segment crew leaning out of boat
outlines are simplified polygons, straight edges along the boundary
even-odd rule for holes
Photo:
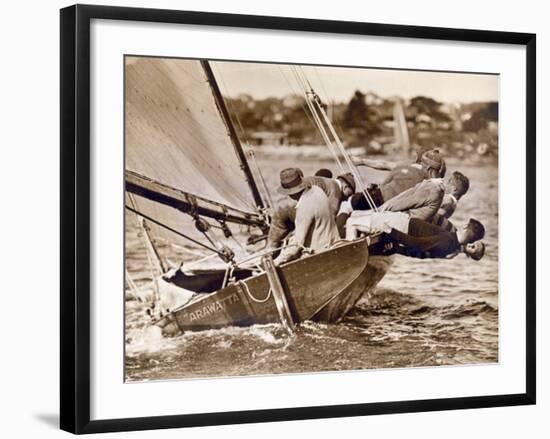
[[[374,201],[379,205],[392,198],[423,180],[430,178],[441,178],[445,177],[446,171],[446,164],[442,155],[438,149],[434,148],[427,151],[420,155],[420,159],[413,162],[399,162],[390,167],[388,174],[379,186],[372,185],[372,191],[371,195]],[[369,209],[370,207],[362,194],[357,194],[352,200],[354,209]],[[373,164],[371,160],[359,159],[355,160],[357,166],[364,165]]]
[[[458,183],[452,191],[445,194],[441,205],[437,212],[432,219],[431,222],[443,228],[448,231],[456,231],[456,228],[449,219],[454,213],[458,205],[459,200],[464,196],[469,189],[469,180],[461,173],[462,177]],[[454,175],[458,171],[455,171]]]
[[[410,257],[421,258],[451,258],[462,252],[474,260],[480,260],[485,252],[485,246],[481,240],[486,232],[483,224],[477,220],[472,218],[469,222],[453,231],[448,231],[441,227],[420,219],[411,217],[403,212],[374,212],[361,217],[361,221],[354,221],[353,216],[348,222],[346,229],[346,239],[351,240],[357,239],[361,234],[385,233],[386,240],[385,255],[399,253]]]
[[[346,200],[354,193],[356,188],[354,179],[350,172],[339,176],[335,179],[332,178],[332,172],[327,169],[321,169],[316,172],[314,176],[304,177],[302,171],[297,168],[292,168],[299,173],[305,184],[318,186],[325,194],[328,198],[329,202],[329,210],[332,217],[336,218],[336,215],[340,209],[341,203]],[[295,229],[296,207],[296,200],[289,198],[278,204],[272,215],[270,227],[267,240],[267,248],[271,249],[275,249],[280,247],[284,239]],[[284,170],[281,174],[281,179],[284,172],[289,170]]]
[[[380,211],[405,213],[408,218],[414,218],[433,223],[448,231],[457,231],[445,216],[446,225],[438,224],[434,221],[442,222],[441,216],[454,214],[456,203],[453,209],[441,209],[442,203],[447,195],[453,195],[457,200],[469,189],[469,180],[462,173],[455,171],[445,179],[428,179],[405,191],[380,206]],[[349,203],[341,206],[341,212],[345,212],[348,217],[345,225],[346,229],[362,229],[363,222],[365,231],[371,229],[373,220],[376,224],[378,216],[371,218],[376,212],[369,210],[345,210],[350,208]],[[387,218],[394,218],[391,214]],[[452,230],[447,226],[452,225]]]
[[[295,207],[294,234],[287,245],[283,248],[280,254],[273,262],[277,265],[299,258],[305,249],[315,252],[321,251],[329,247],[339,239],[335,221],[335,215],[329,197],[321,187],[304,178],[301,170],[297,168],[289,168],[281,171],[280,176],[281,185],[278,189],[279,193],[286,195],[296,202]]]
[[[470,184],[469,179],[459,171],[456,171],[446,178],[428,178],[421,181],[412,187],[391,198],[379,207],[382,211],[405,212],[411,217],[421,219],[435,224],[448,231],[455,231],[456,229],[449,219],[456,209],[459,199],[468,192]],[[361,218],[370,214],[372,210],[354,210],[350,202],[344,202],[336,219],[340,231],[345,228],[350,217],[354,217],[354,222],[361,221]]]
[[[367,166],[376,169],[390,171],[381,184],[369,184],[366,189],[376,208],[408,189],[413,187],[417,184],[426,179],[435,178],[444,178],[446,171],[446,163],[438,149],[432,149],[421,154],[419,159],[413,162],[407,162],[395,163],[384,160],[354,159],[356,166]],[[351,210],[367,210],[371,209],[371,205],[367,200],[362,192],[358,192],[349,199],[349,209],[338,214],[337,223],[339,230],[342,230]]]
[[[381,210],[385,211],[400,212],[406,212],[410,216],[437,224],[447,229],[448,225],[442,226],[443,218],[447,219],[453,214],[456,209],[458,201],[469,189],[469,179],[459,171],[455,171],[445,179],[437,178],[426,179],[389,200],[381,206]]]

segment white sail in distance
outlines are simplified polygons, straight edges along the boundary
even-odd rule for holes
[[[409,138],[407,125],[404,112],[402,99],[398,98],[395,98],[394,105],[393,113],[394,121],[394,140],[395,144],[399,145],[404,153],[408,154],[410,150],[410,142]]]

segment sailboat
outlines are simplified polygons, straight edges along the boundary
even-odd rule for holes
[[[248,252],[245,244],[265,235],[269,225],[269,206],[265,185],[257,184],[263,180],[250,165],[247,154],[240,141],[209,61],[137,57],[127,57],[125,73],[125,164],[126,208],[139,218],[147,244],[149,259],[157,273],[157,301],[161,299],[163,289],[182,293],[185,302],[169,309],[160,307],[161,314],[154,322],[166,335],[184,331],[280,322],[291,334],[296,324],[308,320],[339,322],[361,298],[378,283],[387,271],[389,258],[369,256],[381,243],[376,236],[340,242],[331,248],[276,267],[269,251]],[[190,265],[169,269],[164,256],[173,247],[208,251],[218,262],[217,266],[189,269]]]

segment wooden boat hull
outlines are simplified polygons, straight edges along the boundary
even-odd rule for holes
[[[363,284],[368,274],[368,243],[366,239],[344,243],[331,249],[284,264],[277,269],[293,320],[296,323],[311,319],[318,315],[338,297],[347,298],[358,296],[365,291]],[[266,273],[263,273],[229,285],[224,288],[174,310],[167,316],[157,323],[165,333],[175,333],[188,330],[201,330],[233,326],[246,326],[254,324],[279,323],[280,319]],[[330,305],[330,316],[338,308]]]
[[[361,298],[366,296],[371,291],[372,291],[385,275],[393,263],[393,258],[390,256],[370,256],[367,265],[361,274],[348,289],[335,296],[329,303],[313,316],[312,320],[321,322],[332,323],[337,323],[342,320],[345,316],[356,304]]]

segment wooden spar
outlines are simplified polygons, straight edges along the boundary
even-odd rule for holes
[[[247,155],[250,159],[260,183],[261,183],[259,187],[262,191],[262,198],[265,206],[269,209],[274,206],[269,189],[268,189],[264,178],[260,168],[256,160],[255,155],[253,150],[248,150]]]
[[[264,204],[250,168],[239,138],[234,127],[220,90],[212,70],[208,61],[202,59],[201,64],[204,70],[213,93],[216,104],[228,130],[230,138],[235,149],[236,154],[240,162],[243,171],[245,175],[256,204],[260,208],[265,208]]]
[[[294,324],[287,299],[276,268],[271,255],[267,255],[262,258],[262,266],[266,272],[267,278],[269,283],[273,298],[275,302],[281,323],[289,335],[291,335],[295,332],[293,328]]]
[[[253,225],[263,228],[267,227],[264,221],[258,214],[247,212],[182,191],[163,184],[131,171],[125,170],[126,191],[141,196],[148,199],[174,208],[186,214],[196,214],[205,216],[224,221],[249,225]]]

